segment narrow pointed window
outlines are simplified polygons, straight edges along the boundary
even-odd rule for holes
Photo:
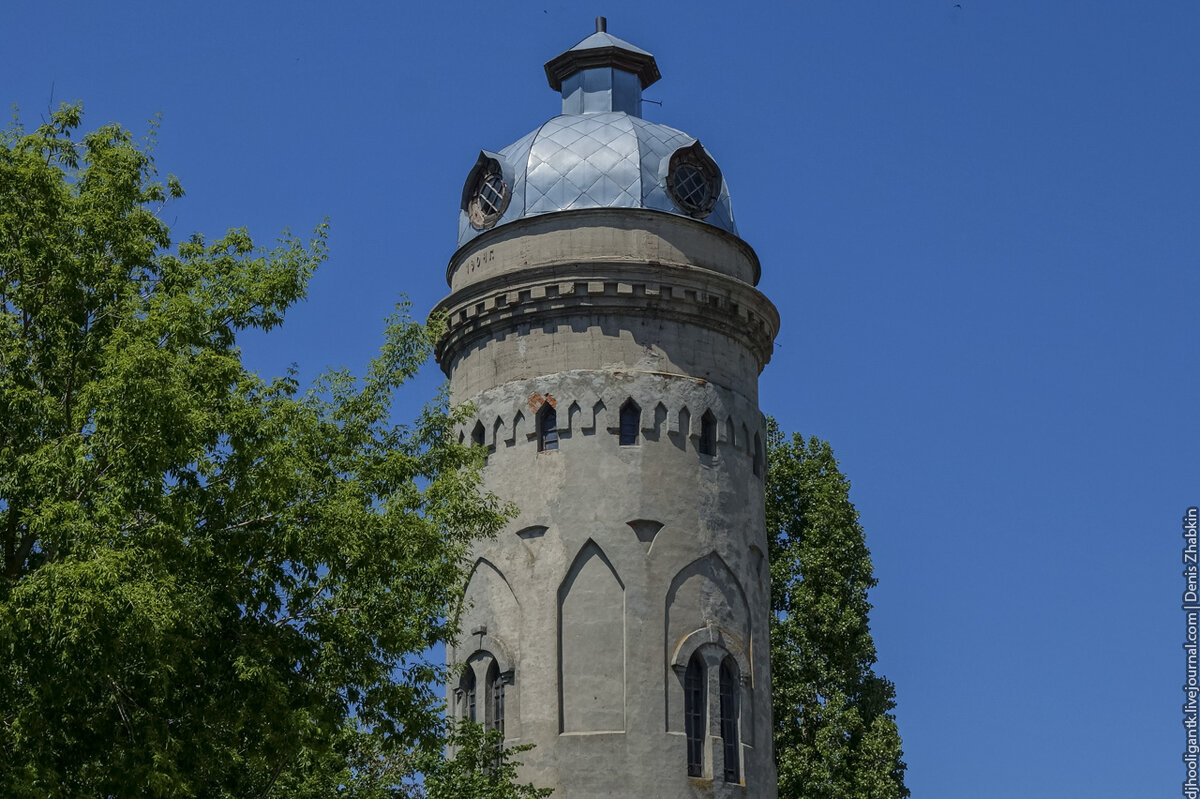
[[[538,423],[538,451],[556,450],[558,446],[557,418],[555,408],[546,402],[539,412],[537,419]]]
[[[694,654],[688,664],[684,680],[684,700],[685,728],[687,744],[687,765],[688,775],[694,777],[703,777],[703,746],[705,735],[706,699],[705,692],[705,667],[698,654]]]
[[[481,421],[477,421],[473,429],[471,436],[472,444],[476,446],[482,446],[485,442],[485,430]]]
[[[461,704],[461,713],[463,718],[473,722],[476,721],[476,678],[472,667],[468,663],[460,681],[460,690],[462,695]]]
[[[636,445],[638,441],[641,409],[631,398],[620,408],[620,445]]]
[[[723,743],[724,765],[724,778],[726,782],[740,783],[740,754],[737,703],[738,697],[737,693],[738,679],[737,667],[730,658],[726,658],[721,665],[720,674],[720,724]]]
[[[702,417],[701,422],[701,432],[699,444],[699,450],[701,454],[708,455],[716,455],[716,431],[717,427],[715,418],[710,411],[706,411]]]
[[[488,721],[488,729],[496,730],[503,734],[505,727],[505,710],[504,679],[499,670],[497,663],[493,660],[488,671],[489,706]]]

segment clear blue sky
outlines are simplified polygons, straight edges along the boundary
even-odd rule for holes
[[[382,319],[402,291],[422,316],[443,294],[462,183],[480,148],[499,149],[558,112],[559,98],[546,86],[541,64],[590,33],[595,14],[608,15],[610,32],[656,53],[664,78],[647,92],[646,117],[696,134],[716,157],[729,181],[740,231],[763,260],[762,290],[779,306],[784,325],[762,383],[762,404],[784,427],[829,439],[851,479],[880,582],[871,599],[880,671],[896,682],[910,787],[918,799],[1178,796],[1183,774],[1180,519],[1186,505],[1200,503],[1199,317],[1200,197],[1200,5],[1193,0],[940,0],[780,3],[402,3],[228,2],[46,3],[8,0],[0,25],[0,95],[34,125],[52,101],[82,99],[90,127],[113,119],[139,132],[161,110],[159,165],[180,177],[189,195],[166,212],[178,235],[244,225],[264,240],[332,218],[332,256],[282,330],[244,343],[249,363],[268,374],[296,361],[307,376],[330,364],[360,368],[377,349]],[[405,415],[438,384],[432,369],[405,399]]]

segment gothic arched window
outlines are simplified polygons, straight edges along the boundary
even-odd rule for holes
[[[641,410],[637,403],[630,398],[620,408],[620,445],[634,445],[638,443]]]
[[[724,764],[724,778],[726,782],[736,783],[740,782],[740,751],[738,730],[737,693],[738,680],[737,665],[728,656],[721,664],[719,677],[720,695],[720,725],[723,742]]]
[[[489,701],[488,728],[504,734],[504,679],[495,660],[493,660],[488,669],[487,678]]]
[[[467,664],[460,680],[459,688],[461,693],[460,708],[462,718],[472,721],[476,721],[476,680],[473,668]]]
[[[696,652],[689,661],[684,678],[684,709],[687,746],[687,770],[689,776],[698,777],[703,776],[703,755],[706,720],[706,669],[700,656]]]
[[[547,402],[537,414],[537,429],[538,451],[556,450],[558,446],[557,418],[555,408]]]

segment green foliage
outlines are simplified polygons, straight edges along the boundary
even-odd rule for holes
[[[785,439],[773,420],[768,420],[768,461],[766,509],[772,589],[771,652],[776,754],[781,799],[899,799],[907,796],[899,732],[891,712],[895,708],[894,685],[873,673],[876,655],[868,623],[868,590],[876,584],[862,526],[849,496],[849,482],[840,472],[829,443],[797,435]]]
[[[517,783],[517,769],[521,762],[514,760],[514,755],[533,748],[532,744],[505,748],[503,744],[504,734],[497,730],[485,731],[482,725],[464,720],[451,730],[449,756],[423,752],[416,764],[424,776],[423,789],[416,790],[413,795],[425,799],[542,799],[554,793],[552,789]]]
[[[157,211],[183,192],[174,178],[159,182],[151,155],[120,127],[108,125],[77,139],[81,107],[65,106],[32,134],[14,125],[0,139],[0,796],[391,796],[414,747],[441,751],[436,668],[420,654],[453,632],[444,610],[462,580],[462,560],[471,539],[496,531],[507,510],[478,490],[480,456],[455,442],[444,396],[407,428],[390,422],[391,397],[427,357],[438,331],[393,316],[381,352],[361,379],[337,370],[302,392],[292,374],[266,382],[244,368],[235,340],[240,331],[277,327],[326,253],[324,224],[307,243],[287,234],[275,248],[260,249],[242,229],[209,241],[197,235],[175,246]]]

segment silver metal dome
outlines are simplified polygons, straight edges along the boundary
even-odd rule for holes
[[[458,243],[460,247],[487,229],[530,216],[586,208],[643,208],[694,218],[737,235],[728,188],[714,161],[691,136],[674,128],[640,119],[641,90],[659,77],[652,55],[604,32],[600,23],[599,31],[545,65],[550,85],[563,93],[563,113],[498,152],[482,151],[464,186],[459,218]],[[671,182],[672,156],[689,151],[710,167],[706,174],[712,185],[705,208],[690,207]],[[489,187],[500,187],[494,176],[498,166],[505,194],[498,196]]]

